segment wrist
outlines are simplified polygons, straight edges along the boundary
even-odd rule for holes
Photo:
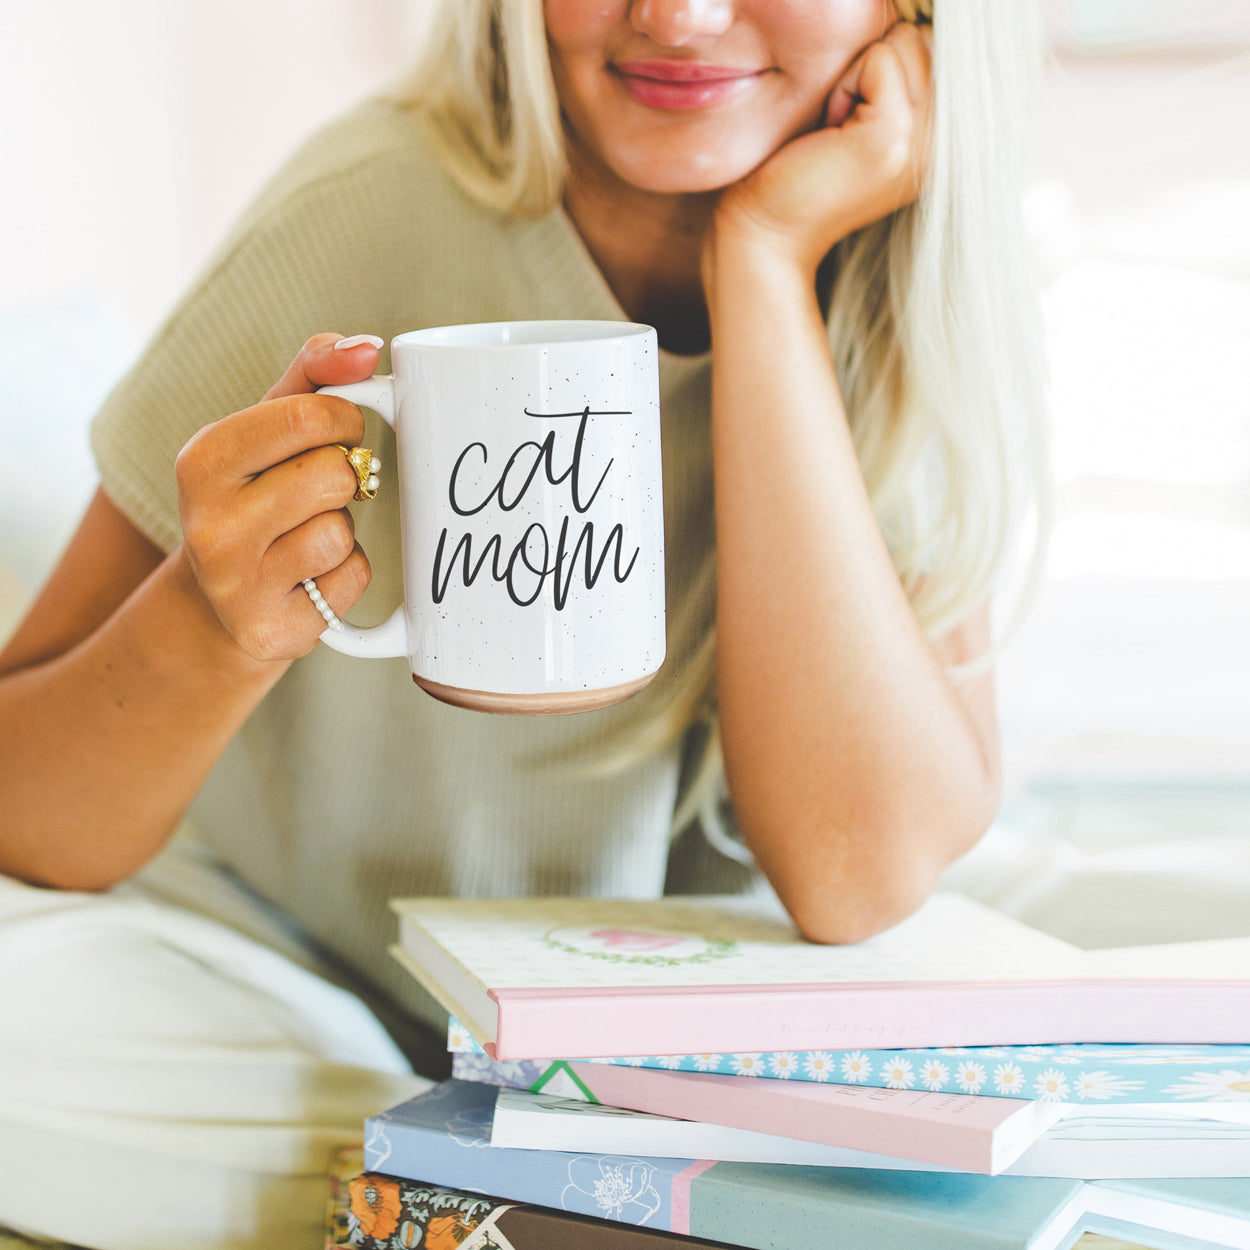
[[[816,278],[820,257],[810,258],[766,230],[742,227],[739,223],[713,225],[705,239],[702,260],[702,274],[709,315],[715,324],[721,311],[736,317],[748,315],[753,308],[763,313],[780,305],[794,309],[807,308],[820,320],[820,312],[816,292]]]
[[[200,586],[185,545],[180,544],[166,558],[157,575],[162,580],[174,606],[174,618],[185,632],[185,641],[205,667],[205,671],[220,680],[267,685],[277,680],[290,664],[290,660],[258,659],[245,650],[222,621]]]
[[[725,279],[732,275],[741,275],[755,282],[814,290],[817,270],[825,253],[732,212],[717,212],[704,240],[701,269],[705,293],[710,306]]]

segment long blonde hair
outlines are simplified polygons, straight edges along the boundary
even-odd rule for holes
[[[901,18],[933,26],[933,122],[929,167],[917,202],[845,239],[834,248],[834,280],[827,321],[830,348],[867,491],[913,611],[930,637],[939,637],[987,599],[1027,520],[1034,521],[1034,570],[1039,566],[1046,507],[1042,338],[1020,211],[1021,161],[1040,62],[1037,5],[996,0],[935,0],[895,0]],[[566,176],[565,139],[548,57],[541,0],[442,0],[422,61],[399,95],[416,109],[452,174],[472,198],[499,211],[538,216],[558,205]],[[683,665],[668,678],[663,715],[635,731],[615,756],[620,763],[672,741],[700,717],[714,718],[715,647],[708,614],[715,572],[708,567],[672,630],[699,629]],[[719,752],[713,731],[677,819],[679,825],[705,802],[717,775]]]

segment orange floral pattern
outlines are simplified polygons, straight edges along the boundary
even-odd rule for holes
[[[388,1238],[396,1231],[402,1211],[400,1188],[396,1181],[368,1173],[353,1178],[349,1185],[350,1209],[359,1222],[362,1233],[366,1236],[381,1240]]]

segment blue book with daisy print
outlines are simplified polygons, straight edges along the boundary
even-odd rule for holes
[[[1089,1104],[1157,1104],[1250,1103],[1250,1045],[1225,1045],[1091,1044],[885,1050],[776,1051],[758,1053],[638,1056],[587,1060],[594,1063],[779,1079]],[[558,1059],[500,1062],[490,1060],[466,1031],[452,1018],[447,1039],[457,1078],[576,1096]]]

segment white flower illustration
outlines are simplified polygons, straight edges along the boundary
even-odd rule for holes
[[[610,1218],[636,1225],[645,1224],[662,1206],[661,1198],[653,1183],[655,1168],[640,1159],[610,1157],[578,1156],[570,1161],[568,1168],[569,1183],[561,1193],[561,1205],[563,1209]]]
[[[867,1056],[861,1051],[853,1051],[842,1056],[841,1063],[841,1074],[844,1081],[848,1083],[856,1084],[865,1082],[872,1075],[872,1066]],[[829,1078],[825,1075],[820,1075],[813,1079],[824,1080]]]
[[[731,1056],[731,1065],[733,1073],[740,1076],[759,1076],[764,1070],[761,1053],[738,1053]]]
[[[959,1065],[956,1071],[956,1082],[962,1092],[975,1094],[979,1092],[986,1080],[986,1071],[984,1065],[969,1060]]]
[[[798,1064],[796,1054],[789,1052],[776,1052],[771,1057],[770,1062],[774,1076],[781,1079],[790,1079],[798,1070]]]
[[[906,1059],[896,1059],[887,1062],[883,1065],[881,1074],[885,1081],[886,1087],[893,1089],[909,1089],[913,1087],[915,1080],[911,1062]]]
[[[1009,1049],[1005,1047],[983,1047],[978,1049],[978,1057],[984,1059],[995,1059],[1008,1057],[1009,1053]]]
[[[1018,1064],[1008,1062],[996,1065],[993,1075],[994,1088],[998,1094],[1006,1096],[1019,1096],[1024,1090],[1024,1075]]]
[[[719,1070],[723,1056],[719,1054],[699,1054],[692,1057],[696,1070],[703,1072]]]
[[[1179,1100],[1202,1100],[1215,1102],[1250,1101],[1250,1070],[1236,1070],[1226,1069],[1220,1072],[1195,1072],[1181,1078],[1179,1082],[1165,1089],[1164,1093],[1172,1096]]]
[[[648,1056],[630,1056],[621,1058],[620,1063],[627,1066],[635,1067],[639,1067],[643,1066],[645,1061]]]
[[[537,1070],[532,1078],[522,1061],[495,1061],[493,1065],[493,1083],[515,1088],[528,1088],[550,1065],[545,1063],[532,1065]]]
[[[968,1048],[964,1047],[940,1047],[936,1048],[940,1053],[950,1055],[960,1055],[968,1053]]]
[[[368,1126],[369,1131],[367,1139],[364,1144],[364,1154],[366,1167],[371,1169],[380,1167],[389,1157],[392,1151],[392,1145],[386,1133],[385,1123],[380,1120],[373,1120]]]
[[[1142,1088],[1144,1081],[1134,1081],[1105,1070],[1090,1071],[1081,1071],[1076,1074],[1073,1084],[1074,1092],[1082,1099],[1091,1099],[1102,1100],[1126,1094],[1133,1090]]]
[[[682,1067],[686,1057],[681,1055],[657,1056],[658,1063],[661,1068],[669,1070],[674,1070]]]
[[[496,1083],[494,1079],[494,1062],[484,1055],[468,1053],[457,1053],[453,1055],[452,1074],[456,1079],[489,1083]]]
[[[825,1082],[831,1079],[834,1073],[833,1058],[829,1052],[816,1051],[808,1053],[804,1061],[804,1068],[809,1080],[817,1082]]]
[[[1052,1067],[1046,1069],[1035,1079],[1034,1090],[1037,1096],[1044,1101],[1065,1101],[1068,1091],[1068,1076],[1057,1068]]]
[[[949,1073],[947,1066],[938,1060],[930,1060],[924,1064],[921,1070],[921,1078],[926,1087],[932,1091],[937,1091],[943,1088],[947,1080]]]

